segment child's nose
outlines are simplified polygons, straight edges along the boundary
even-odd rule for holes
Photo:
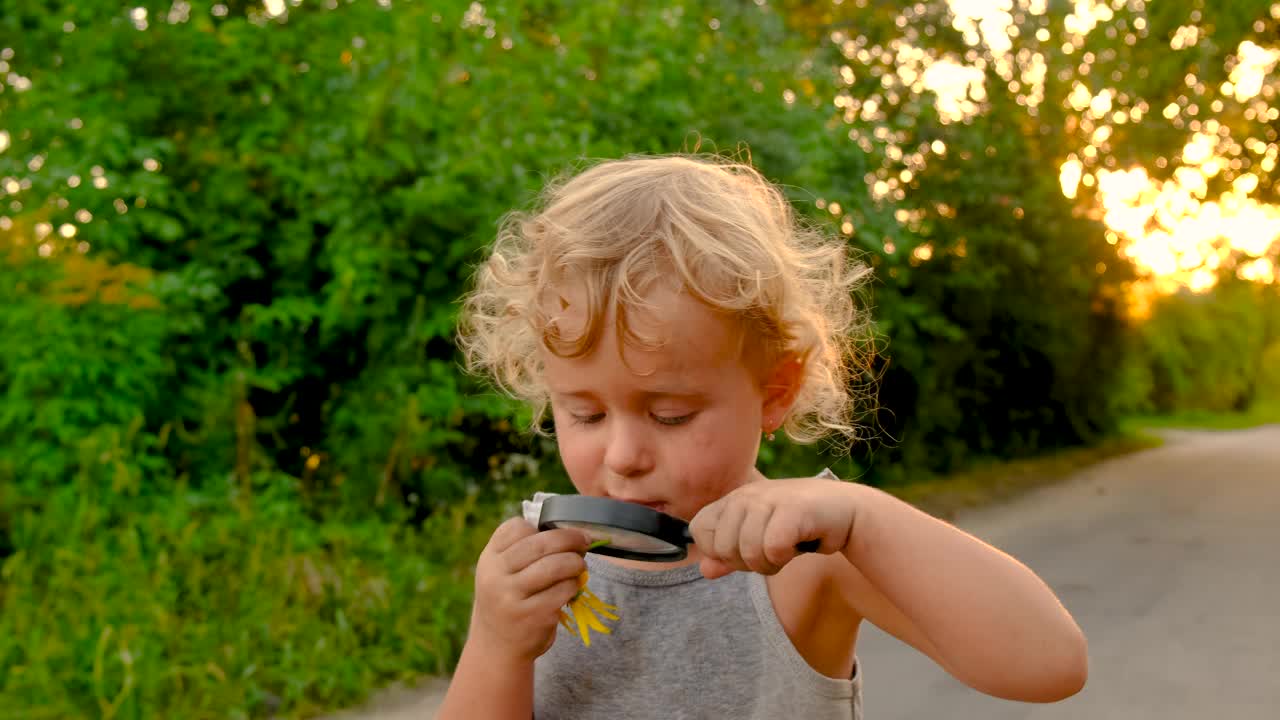
[[[653,460],[646,434],[643,429],[628,421],[621,420],[612,423],[604,460],[606,468],[612,473],[621,477],[631,477],[644,474],[653,468]]]

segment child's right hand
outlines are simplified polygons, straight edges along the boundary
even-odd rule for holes
[[[577,530],[557,529],[539,532],[521,517],[506,521],[496,529],[478,560],[476,572],[476,596],[471,633],[473,640],[483,643],[487,650],[505,655],[512,660],[531,662],[549,649],[554,641],[560,610],[579,590],[579,576],[585,569],[584,554],[590,542],[585,534]]]

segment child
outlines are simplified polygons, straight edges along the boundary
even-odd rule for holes
[[[929,656],[958,679],[993,696],[1037,702],[1059,701],[1081,690],[1087,673],[1086,642],[1075,622],[1039,578],[1008,555],[871,487],[823,477],[769,481],[754,468],[761,437],[781,431],[802,442],[833,433],[852,440],[849,356],[867,321],[854,307],[850,290],[868,271],[848,261],[844,242],[798,226],[783,195],[751,168],[711,157],[635,157],[599,164],[548,190],[537,213],[510,217],[464,306],[460,338],[472,367],[488,372],[502,388],[532,403],[536,423],[549,408],[562,461],[578,492],[640,503],[689,521],[695,543],[686,562],[660,565],[585,555],[588,541],[579,530],[538,531],[521,517],[498,526],[478,561],[471,628],[440,718],[860,718],[862,674],[855,651],[860,624],[866,619]],[[584,568],[595,596],[618,608],[611,635],[596,635],[589,647],[558,624],[560,609],[576,596]],[[820,540],[818,553],[796,555],[796,544]]]

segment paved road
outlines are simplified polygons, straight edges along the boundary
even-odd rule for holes
[[[1084,692],[1062,703],[1040,706],[997,700],[972,691],[938,670],[929,660],[871,627],[864,634],[859,651],[864,671],[866,716],[871,720],[1203,720],[1280,720],[1280,425],[1235,432],[1171,432],[1164,447],[1109,461],[1081,472],[1064,483],[1036,491],[1013,502],[960,516],[957,524],[1019,557],[1049,582],[1081,624],[1090,640],[1091,674]],[[417,692],[391,693],[362,714],[340,716],[348,720],[407,720],[433,717],[444,683],[435,680]]]
[[[1170,433],[1166,446],[1100,464],[1062,484],[960,519],[960,525],[1025,561],[1052,585],[1085,631],[1090,643],[1091,673],[1084,692],[1061,703],[1041,706],[996,700],[971,691],[878,630],[870,629],[860,644],[867,679],[865,709],[870,720],[946,719],[951,720],[1280,720],[1280,425],[1227,433]]]

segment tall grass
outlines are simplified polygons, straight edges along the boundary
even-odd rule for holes
[[[504,507],[463,503],[414,527],[375,520],[349,522],[316,520],[289,490],[258,498],[248,511],[230,498],[181,491],[132,503],[106,502],[94,488],[70,485],[48,498],[41,513],[22,513],[11,521],[13,554],[4,561],[0,587],[0,718],[34,720],[89,717],[109,719],[298,717],[360,701],[369,689],[400,679],[448,671],[456,659],[469,612],[472,562]]]

